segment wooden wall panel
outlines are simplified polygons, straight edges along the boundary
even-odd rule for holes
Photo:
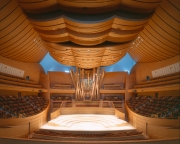
[[[60,116],[60,108],[54,111],[50,114],[50,120],[54,119],[59,116]]]
[[[179,129],[172,127],[176,127],[179,126],[179,119],[165,119],[151,118],[139,115],[135,113],[128,108],[127,104],[126,103],[126,108],[128,113],[129,123],[131,123],[137,130],[144,131],[142,132],[148,135],[146,136],[148,136],[153,139],[153,138],[157,139],[170,138],[178,138],[179,136]]]
[[[7,64],[5,65],[11,66],[15,68],[16,68],[20,69],[24,71],[24,80],[26,76],[29,76],[30,78],[30,80],[32,80],[38,83],[39,83],[40,72],[43,72],[44,71],[40,64],[36,63],[32,63],[20,62],[16,61],[0,56],[0,63]]]
[[[11,95],[18,96],[18,91],[14,91],[8,90],[9,91],[5,90],[0,90],[0,95]]]
[[[148,134],[150,139],[158,139],[173,138],[178,138],[180,136],[180,132],[179,129],[170,129],[169,127],[169,129],[165,127],[162,127],[154,126],[150,124],[148,124]]]
[[[158,91],[158,96],[180,96],[180,94],[179,90],[170,90],[166,91]],[[147,95],[151,96],[155,96],[155,91],[151,92],[142,92],[138,93],[138,96],[147,96]]]
[[[126,79],[125,88],[126,88],[125,95],[125,100],[129,100],[129,99],[136,94],[133,93],[129,93],[127,90],[131,88],[133,88],[133,87],[136,83],[136,74],[134,73],[130,74],[128,74],[126,75]]]
[[[40,93],[40,95],[44,97],[48,100],[50,100],[50,94],[49,90],[50,88],[49,75],[42,72],[40,72],[40,77],[39,84],[43,86],[42,87],[48,90],[48,92],[43,93],[45,92]]]
[[[15,0],[12,0],[5,3],[2,1],[0,1],[0,5],[2,5],[2,7],[0,10],[1,15],[0,20],[1,20],[0,27],[1,32],[0,35],[0,55],[14,60],[26,62],[40,62],[42,58],[46,55],[47,51],[44,47],[39,38],[38,34],[30,23],[26,18],[26,17],[21,8]]]
[[[11,137],[23,137],[27,138],[28,134],[29,136],[29,130],[31,134],[34,130],[38,130],[42,124],[46,123],[47,121],[47,113],[49,109],[49,104],[48,106],[45,110],[38,114],[33,116],[22,118],[18,118],[4,119],[0,119],[0,125],[4,127],[10,127],[8,131],[8,128],[0,128],[0,137],[4,136]],[[5,133],[6,132],[8,133]]]
[[[21,96],[31,95],[36,96],[38,96],[38,93],[34,92],[27,92],[23,91],[22,93],[21,91]]]
[[[70,73],[60,72],[48,72],[50,84],[58,83],[61,84],[69,84],[73,86],[72,78],[71,77]]]
[[[134,65],[132,72],[132,73],[136,73],[136,83],[146,80],[146,76],[150,76],[151,79],[152,77],[152,71],[158,69],[171,65],[180,61],[179,60],[180,55],[176,55],[178,56],[175,56],[166,60],[161,61],[157,62],[145,63],[136,63],[136,65]]]
[[[27,123],[28,124],[24,124],[20,125],[7,128],[0,128],[0,136],[3,137],[7,137],[22,138],[27,138],[27,137],[29,133],[29,129],[28,131],[29,127],[29,124]]]
[[[32,120],[30,123],[30,133],[33,133],[35,131],[39,130],[39,129],[41,125],[40,126],[41,123],[40,118],[39,118]]]
[[[115,116],[116,116],[120,119],[125,120],[125,114],[116,109],[115,110]]]
[[[106,108],[90,107],[92,108],[84,107],[75,107],[73,108],[61,108],[60,110],[60,114],[64,115],[71,114],[98,114],[111,115],[115,115],[115,109],[113,108]]]
[[[125,82],[126,74],[128,73],[124,72],[106,72],[104,77],[102,83],[101,87],[103,87],[104,84],[118,84],[122,83],[125,84]]]

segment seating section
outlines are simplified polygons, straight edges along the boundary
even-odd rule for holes
[[[103,100],[106,101],[122,101],[122,96],[104,96]]]
[[[72,89],[72,86],[69,84],[53,84],[52,83],[51,88],[56,89]]]
[[[177,119],[180,114],[180,96],[163,96],[158,98],[150,96],[136,96],[138,97],[133,97],[128,101],[127,102],[128,107],[133,111],[139,114],[147,117],[160,118],[173,119]]]
[[[10,75],[2,73],[0,73],[0,85],[5,86],[18,86],[25,87],[38,88],[42,88],[42,86],[33,81],[22,79],[24,78],[21,78]]]
[[[29,139],[38,139],[49,140],[62,141],[60,140],[67,141],[73,141],[75,140],[82,141],[80,140],[85,141],[91,140],[102,141],[106,141],[111,140],[115,141],[134,140],[143,140],[147,139],[142,132],[136,131],[138,130],[124,131],[106,132],[101,132],[97,133],[91,132],[85,133],[84,131],[83,133],[77,132],[66,132],[58,131],[42,130],[38,130],[40,131],[36,131],[30,135],[29,134]]]
[[[72,97],[70,96],[63,96],[59,95],[61,96],[56,95],[52,95],[51,98],[53,101],[71,101],[72,99]]]
[[[104,89],[107,90],[123,90],[124,88],[124,84],[104,84]]]
[[[45,98],[37,96],[25,96],[21,97],[13,96],[0,96],[0,118],[21,118],[30,116],[35,115],[39,113],[44,110],[47,106],[48,105],[48,101]]]
[[[178,73],[174,73],[176,74],[172,74],[165,77],[166,76],[162,76],[157,78],[155,78],[145,81],[141,81],[143,82],[138,83],[138,85],[135,85],[134,88],[144,88],[153,87],[162,86],[171,85],[176,84],[174,85],[180,84],[180,74]]]

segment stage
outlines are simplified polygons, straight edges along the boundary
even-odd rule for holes
[[[135,128],[131,125],[125,121],[120,119],[114,115],[110,115],[92,114],[72,114],[70,115],[61,115],[45,124],[40,129],[54,130],[71,131],[102,131],[117,131],[130,130],[134,130]]]

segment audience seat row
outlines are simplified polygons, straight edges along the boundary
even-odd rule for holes
[[[103,100],[106,101],[122,101],[122,96],[104,96]]]
[[[21,118],[30,116],[35,115],[39,113],[44,110],[47,106],[48,105],[48,101],[43,97],[37,96],[24,96],[22,97],[12,96],[6,95],[8,96],[0,96],[0,118]]]
[[[180,96],[163,96],[159,97],[147,96],[135,96],[137,97],[133,97],[129,100],[127,102],[128,107],[133,111],[139,114],[147,117],[160,118],[173,119],[177,119],[180,115]]]
[[[97,133],[86,133],[68,132],[57,131],[43,130],[38,130],[40,131],[36,131],[29,136],[30,139],[40,139],[57,140],[61,140],[61,138],[67,138],[67,140],[74,140],[78,138],[82,138],[83,140],[88,139],[94,138],[98,138],[98,140],[103,141],[103,138],[110,138],[111,141],[114,137],[117,140],[118,137],[118,140],[129,140],[140,139],[144,140],[147,138],[142,134],[143,133],[136,130],[126,131],[109,132]]]
[[[70,96],[64,96],[52,95],[51,98],[53,101],[71,101],[72,99],[72,97]]]

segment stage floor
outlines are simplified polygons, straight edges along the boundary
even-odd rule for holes
[[[131,125],[125,121],[120,119],[114,115],[108,115],[90,114],[73,114],[71,115],[61,115],[55,119],[52,120],[47,123],[40,128],[41,129],[57,130],[70,131],[111,131],[128,130],[134,130],[135,128]]]

